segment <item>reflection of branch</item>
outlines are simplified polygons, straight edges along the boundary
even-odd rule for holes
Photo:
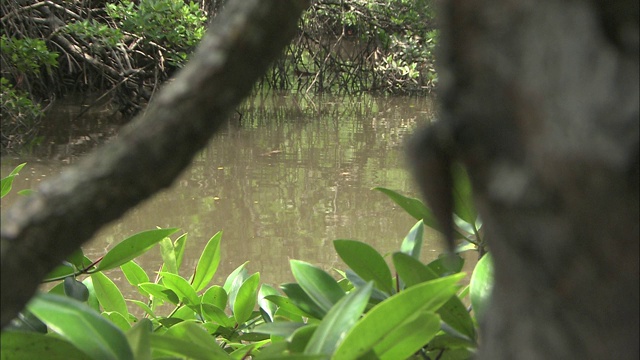
[[[308,4],[302,0],[277,1],[239,0],[228,4],[201,43],[192,60],[179,74],[175,81],[161,92],[145,113],[121,131],[117,139],[62,173],[59,177],[42,184],[34,194],[16,203],[2,219],[1,237],[0,302],[2,309],[0,326],[4,327],[12,320],[34,293],[40,281],[45,275],[89,238],[103,225],[118,218],[126,211],[158,191],[171,185],[173,181],[191,161],[192,157],[206,145],[211,137],[224,122],[229,114],[250,91],[252,87],[295,34],[297,21],[302,11]]]

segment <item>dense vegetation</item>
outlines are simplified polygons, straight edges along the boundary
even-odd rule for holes
[[[376,358],[467,359],[475,351],[478,341],[477,317],[483,314],[492,282],[489,258],[484,257],[474,271],[470,285],[461,289],[463,259],[458,255],[445,255],[427,264],[420,263],[424,226],[435,226],[432,214],[419,200],[406,197],[388,189],[377,188],[418,220],[403,241],[400,250],[386,259],[368,244],[352,240],[337,240],[333,243],[336,251],[350,269],[333,269],[338,280],[324,270],[303,261],[291,260],[290,267],[296,282],[281,285],[280,289],[261,283],[259,273],[249,274],[247,262],[234,270],[222,285],[210,285],[220,263],[222,234],[218,232],[206,244],[194,269],[185,269],[182,260],[188,241],[187,233],[171,239],[179,230],[174,228],[145,231],[122,241],[99,259],[88,259],[80,249],[43,280],[57,284],[47,292],[37,296],[2,335],[1,349],[4,356],[88,359],[165,359],[169,358],[210,359],[280,359],[285,358],[336,359]],[[469,203],[469,183],[462,173],[458,183],[458,234],[465,240],[456,250],[461,252],[482,247],[476,215]],[[134,259],[153,248],[158,243],[164,262],[153,279]],[[104,272],[118,268],[143,299],[125,299],[123,292]],[[2,180],[2,197],[9,192],[23,164]],[[470,313],[464,302],[472,303],[474,311]],[[394,267],[394,274],[386,262],[390,260]]]
[[[32,139],[43,108],[56,99],[70,93],[96,93],[112,102],[123,115],[129,116],[137,112],[152,98],[158,87],[183,65],[205,32],[207,22],[215,16],[223,5],[221,1],[192,2],[180,0],[54,1],[35,2],[7,1],[0,5],[2,64],[1,81],[2,149],[27,143]],[[437,40],[437,32],[434,28],[431,1],[385,0],[370,1],[352,0],[339,2],[322,0],[314,3],[301,20],[297,37],[258,86],[262,88],[307,92],[357,93],[368,92],[423,94],[430,92],[437,80],[434,68],[433,48]]]

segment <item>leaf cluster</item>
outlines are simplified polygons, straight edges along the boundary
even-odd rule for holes
[[[246,262],[237,267],[221,285],[211,284],[220,264],[222,232],[218,232],[207,242],[195,267],[189,270],[182,261],[189,235],[183,234],[171,239],[179,230],[174,228],[144,231],[120,242],[99,259],[91,261],[80,249],[43,280],[57,284],[47,292],[37,295],[2,336],[1,352],[22,358],[127,359],[286,359],[402,359],[415,357],[461,359],[469,358],[476,350],[478,339],[477,321],[465,304],[467,296],[484,307],[491,280],[486,271],[473,277],[477,283],[461,288],[463,260],[459,255],[445,254],[426,264],[420,261],[424,227],[430,221],[428,209],[420,202],[386,189],[378,188],[412,215],[421,218],[403,240],[399,251],[386,258],[368,244],[353,240],[335,240],[333,244],[336,252],[348,267],[344,270],[335,269],[335,276],[305,261],[291,260],[290,265],[295,282],[283,284],[278,288],[260,282],[260,273],[249,273]],[[164,262],[152,277],[134,260],[158,245]],[[121,289],[105,272],[118,269],[143,300],[125,298]],[[7,194],[24,163],[2,180],[2,196]],[[459,212],[466,218],[469,213]]]

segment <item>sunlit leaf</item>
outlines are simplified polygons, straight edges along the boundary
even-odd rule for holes
[[[184,256],[188,235],[189,234],[185,233],[178,237],[174,243],[174,248],[176,256],[176,264],[178,269],[180,269]]]
[[[436,259],[432,261],[428,264],[426,266],[435,273],[439,276],[443,276],[448,275],[453,273],[457,273],[461,271],[464,265],[464,259],[460,255],[456,254],[443,254]]]
[[[199,300],[197,294],[193,288],[187,280],[178,275],[166,272],[161,272],[158,274],[162,276],[162,282],[165,287],[173,291],[177,295],[181,302],[190,305],[195,305],[199,304]]]
[[[150,336],[153,329],[152,327],[152,323],[149,319],[143,318],[130,329],[126,333],[126,337],[133,351],[135,360],[152,360],[151,351],[151,347]]]
[[[380,360],[386,360],[407,359],[427,344],[440,330],[440,318],[436,314],[429,312],[422,312],[410,318],[413,319],[404,323],[387,336],[373,348],[374,352]]]
[[[17,176],[18,175],[20,170],[26,165],[26,163],[22,163],[15,167],[9,175],[4,178],[3,177],[0,181],[0,198],[5,196],[6,195],[11,191],[13,182],[16,175]]]
[[[201,304],[209,304],[217,307],[222,310],[226,309],[226,305],[228,300],[228,296],[224,289],[220,286],[214,285],[205,291],[201,298]]]
[[[120,266],[120,267],[127,280],[131,285],[136,286],[142,283],[149,282],[149,278],[146,272],[133,260],[130,261],[125,263]]]
[[[162,334],[151,334],[151,345],[153,349],[166,354],[181,356],[193,360],[206,360],[229,359],[233,359],[223,351],[219,352],[215,352],[204,346],[195,344],[189,339],[178,338],[170,335]]]
[[[424,232],[424,224],[423,220],[419,220],[412,228],[404,239],[401,245],[401,252],[405,253],[417,259],[419,259],[423,242]]]
[[[225,327],[230,327],[234,326],[234,319],[229,317],[223,310],[215,306],[208,304],[201,304],[202,313],[204,317],[208,320]]]
[[[322,318],[321,310],[304,292],[297,284],[283,284],[283,289],[288,297],[281,296],[277,295],[269,295],[265,297],[265,299],[276,304],[278,308],[292,314],[304,317],[311,317],[319,319]],[[313,305],[315,308],[312,310],[307,307],[307,310],[303,310],[304,305],[301,307],[295,299],[284,289],[285,285],[297,285],[297,292],[303,294],[306,298],[305,305]],[[312,315],[315,311],[316,313]]]
[[[424,224],[435,229],[440,229],[440,228],[431,211],[423,202],[418,199],[404,196],[395,191],[381,187],[375,187],[373,189],[381,192],[386,195],[409,214],[417,220],[423,220]]]
[[[161,271],[170,273],[174,274],[178,274],[178,268],[177,263],[176,254],[173,241],[168,237],[164,237],[159,243],[160,247],[160,251],[163,262]]]
[[[465,274],[458,274],[419,284],[396,294],[368,311],[365,315],[347,334],[345,338],[334,354],[335,359],[355,359],[367,353],[379,343],[384,342],[386,337],[391,336],[393,332],[402,327],[406,323],[411,321],[415,315],[424,312],[435,311],[443,305],[450,297],[454,295],[459,287],[457,283],[463,278]]]
[[[223,286],[224,290],[229,294],[231,293],[231,288],[236,278],[236,277],[241,276],[244,272],[246,275],[246,270],[245,268],[248,263],[249,262],[245,262],[234,270],[227,278]],[[244,281],[244,277],[241,282]]]
[[[293,276],[304,291],[325,313],[329,311],[333,305],[337,303],[345,294],[341,287],[337,283],[328,273],[308,263],[297,260],[291,260],[290,264]]]
[[[114,282],[101,272],[91,274],[92,283],[98,300],[103,310],[108,312],[113,311],[120,313],[123,317],[128,318],[128,312],[126,303],[122,294]]]
[[[193,288],[198,292],[206,287],[216,273],[220,260],[221,255],[220,252],[220,245],[222,234],[222,232],[218,232],[210,239],[204,249],[196,266],[195,274],[192,283]]]
[[[77,348],[94,358],[120,360],[133,359],[133,354],[125,337],[121,330],[84,304],[66,297],[50,294],[40,294],[32,299],[27,308],[44,322],[51,329],[69,341]]]
[[[176,228],[169,228],[167,229],[160,229],[145,231],[132,236],[119,243],[105,255],[98,265],[95,271],[103,271],[117,267],[143,254],[164,238],[180,230]]]
[[[239,325],[247,321],[250,317],[256,304],[258,288],[260,281],[260,273],[255,273],[245,280],[238,290],[235,300],[232,307],[234,317]]]
[[[36,359],[59,360],[66,360],[70,359],[79,360],[90,360],[94,358],[84,353],[75,347],[68,341],[56,337],[32,332],[16,331],[4,331],[0,338],[0,350],[2,360],[31,360]]]
[[[114,311],[111,312],[103,312],[101,315],[110,321],[119,328],[123,331],[128,331],[131,327],[131,325],[126,318],[119,313]]]
[[[493,288],[493,262],[490,253],[488,253],[479,260],[472,274],[470,282],[470,296],[472,307],[477,320],[481,320],[485,314],[489,305]]]
[[[295,331],[301,327],[306,326],[306,324],[301,322],[273,322],[269,323],[264,323],[257,326],[252,330],[253,332],[274,335],[284,337],[288,337],[292,335]]]
[[[337,253],[346,264],[365,281],[373,281],[378,289],[390,294],[393,293],[392,280],[391,272],[383,257],[371,246],[362,242],[350,240],[335,240],[333,243]]]
[[[176,305],[180,302],[180,298],[173,291],[162,285],[154,283],[148,282],[150,283],[142,283],[137,286],[143,290],[143,291],[154,296],[155,297],[160,299],[164,301],[168,301]]]
[[[267,296],[272,295],[279,295],[279,291],[270,285],[266,284],[262,284],[259,291],[258,296],[258,304],[261,310],[266,314],[267,318],[265,321],[274,321],[274,315],[277,309],[277,305],[270,301],[264,298]]]
[[[332,354],[345,335],[359,319],[367,304],[373,287],[371,282],[365,286],[355,290],[340,299],[329,311],[311,337],[304,352],[307,354]]]

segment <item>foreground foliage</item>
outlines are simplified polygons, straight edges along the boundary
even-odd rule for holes
[[[188,241],[187,233],[171,238],[179,230],[174,228],[149,230],[125,239],[95,261],[88,258],[79,250],[45,278],[44,282],[57,284],[47,292],[38,294],[2,336],[1,347],[3,358],[146,359],[241,359],[249,357],[259,359],[299,358],[308,359],[402,359],[421,354],[422,358],[465,359],[472,355],[477,345],[477,323],[462,301],[470,295],[474,306],[485,307],[487,287],[492,280],[485,276],[476,276],[476,283],[461,289],[463,259],[458,255],[444,255],[426,265],[420,261],[424,224],[430,221],[430,211],[420,202],[384,188],[376,188],[388,196],[419,220],[402,242],[401,250],[390,255],[395,271],[389,267],[385,258],[369,245],[353,240],[334,240],[334,249],[349,268],[343,271],[335,269],[338,279],[321,269],[304,261],[292,260],[290,266],[296,282],[281,285],[279,289],[260,282],[260,273],[249,273],[247,262],[230,273],[222,285],[210,285],[221,259],[222,232],[218,232],[207,242],[194,269],[185,269],[182,260]],[[163,265],[152,277],[136,263],[135,259],[159,244]],[[136,288],[141,299],[125,299],[122,291],[105,272],[119,268],[129,284]],[[1,181],[2,197],[11,191],[13,181],[25,164],[21,165]]]

